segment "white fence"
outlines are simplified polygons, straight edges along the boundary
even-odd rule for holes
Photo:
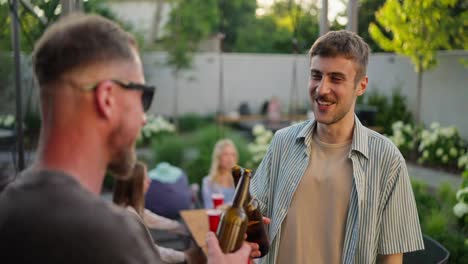
[[[309,107],[307,86],[308,78],[308,55],[302,54],[297,56],[289,55],[257,54],[236,54],[231,53],[222,55],[224,76],[224,113],[237,110],[241,102],[247,102],[254,113],[259,112],[262,103],[274,95],[280,98],[284,112],[288,111],[292,82],[293,63],[296,63],[297,69],[296,80],[299,103],[303,109]],[[424,74],[422,98],[422,119],[424,123],[438,122],[444,126],[453,125],[457,127],[464,138],[468,140],[468,67],[460,63],[461,59],[468,60],[468,51],[454,51],[450,52],[440,52],[438,56],[439,64],[435,69]],[[220,76],[220,58],[218,53],[200,53],[195,56],[192,69],[182,72],[179,79],[179,113],[192,112],[203,114],[212,113],[218,111],[218,104]],[[371,56],[368,69],[369,81],[369,90],[375,89],[387,94],[396,87],[400,87],[407,97],[410,110],[414,111],[416,103],[416,75],[409,59],[391,54],[378,53]],[[165,53],[146,52],[142,54],[147,82],[155,84],[158,88],[152,107],[151,112],[159,114],[171,115],[173,111],[175,83],[171,68],[165,64]],[[0,112],[11,111],[14,106],[14,94],[12,85],[7,85],[5,80],[0,81]],[[25,88],[24,96],[34,101],[38,97],[33,95],[30,66],[26,61],[23,66],[23,81]]]
[[[224,86],[224,113],[237,110],[241,102],[247,102],[253,112],[258,112],[263,102],[275,95],[280,98],[284,111],[288,111],[292,82],[293,64],[296,60],[297,70],[296,80],[300,104],[304,107],[309,107],[307,87],[308,77],[308,57],[305,53],[296,57],[292,55],[254,54],[230,54],[223,54]],[[468,67],[460,63],[461,59],[468,59],[468,51],[454,51],[450,52],[440,52],[438,56],[439,63],[436,68],[424,74],[423,80],[422,103],[422,119],[424,123],[439,122],[442,126],[454,125],[459,129],[463,137],[468,139],[468,74]],[[179,79],[179,113],[190,112],[195,112],[203,114],[215,112],[218,108],[220,69],[220,58],[218,53],[200,53],[195,56],[193,68],[182,73]],[[368,69],[369,81],[369,91],[375,89],[387,94],[391,93],[392,89],[400,87],[403,94],[407,96],[408,108],[414,112],[416,103],[416,75],[413,66],[407,58],[392,54],[378,53],[371,56]],[[148,82],[156,84],[158,89],[151,111],[157,113],[172,115],[174,100],[174,80],[171,69],[165,65],[165,53],[144,53],[143,58]]]

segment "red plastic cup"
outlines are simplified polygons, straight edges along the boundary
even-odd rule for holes
[[[221,210],[207,210],[207,212],[209,223],[209,230],[216,233],[220,221],[221,213],[222,213]]]
[[[215,193],[211,195],[211,196],[213,203],[213,208],[215,208],[215,209],[219,206],[224,204],[224,195],[221,193]]]

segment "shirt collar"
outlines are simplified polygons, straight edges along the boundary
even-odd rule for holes
[[[356,115],[355,116],[355,122],[352,142],[351,149],[352,153],[354,151],[361,153],[367,160],[369,158],[368,149],[368,135],[366,127],[362,125],[360,121]]]
[[[368,136],[366,128],[362,125],[357,116],[355,114],[355,121],[352,139],[350,157],[353,152],[358,152],[362,154],[368,160]],[[306,146],[310,146],[312,138],[312,134],[316,125],[316,120],[311,118],[300,131],[295,139],[303,138]]]

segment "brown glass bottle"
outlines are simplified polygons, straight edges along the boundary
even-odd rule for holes
[[[245,211],[244,206],[248,198],[250,179],[250,175],[243,175],[240,180],[235,192],[233,203],[221,216],[220,222],[218,227],[217,234],[221,250],[225,253],[230,253],[239,249],[242,245],[247,230],[248,222],[248,218]]]
[[[269,240],[265,225],[263,222],[263,217],[261,213],[259,208],[258,201],[250,195],[250,191],[244,208],[246,213],[249,221],[247,231],[247,241],[259,244],[259,250],[261,253],[261,257],[265,256],[269,250]],[[251,171],[248,169],[244,169],[237,165],[232,168],[232,174],[236,187],[243,174],[247,174],[251,176]]]

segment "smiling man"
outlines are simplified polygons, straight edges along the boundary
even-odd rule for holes
[[[310,69],[309,94],[315,119],[294,125],[277,132],[251,183],[252,192],[258,199],[264,214],[271,218],[269,233],[272,243],[271,252],[262,260],[267,263],[377,263],[402,263],[402,253],[424,249],[416,206],[404,159],[396,147],[387,139],[379,134],[364,127],[354,113],[356,98],[366,91],[368,80],[366,70],[370,51],[368,45],[357,35],[348,31],[334,31],[320,37],[313,45],[310,51]]]

